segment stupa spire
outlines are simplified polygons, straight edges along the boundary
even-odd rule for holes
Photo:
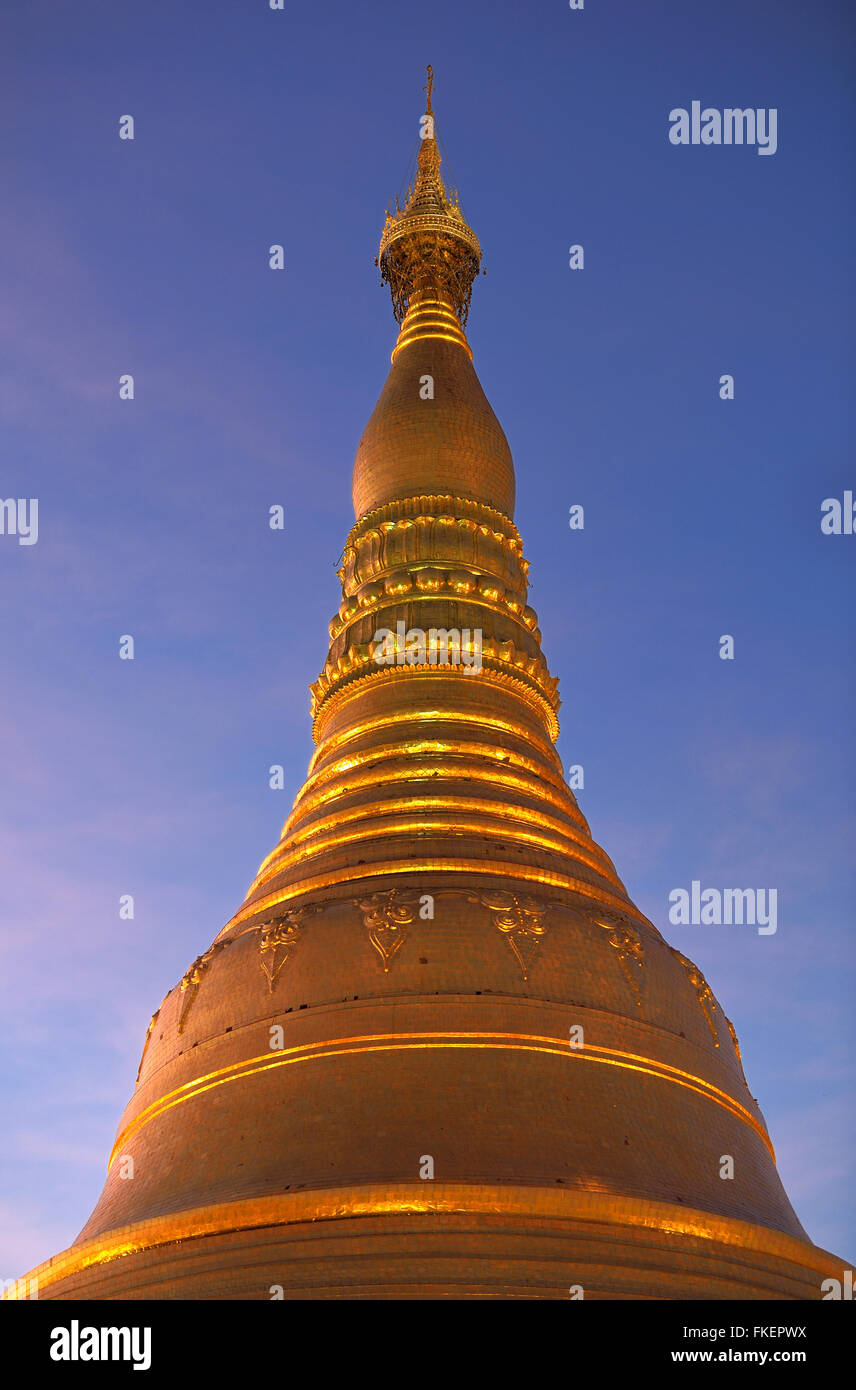
[[[482,254],[478,239],[463,217],[457,198],[448,195],[441,172],[442,157],[437,142],[432,102],[433,69],[428,65],[426,110],[420,121],[420,146],[415,180],[403,208],[388,211],[381,238],[378,260],[383,280],[389,285],[396,320],[402,326],[391,360],[410,342],[432,337],[460,343],[470,353],[464,332],[474,280],[479,271]]]

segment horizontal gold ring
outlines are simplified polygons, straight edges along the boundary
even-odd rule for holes
[[[763,1141],[775,1163],[775,1154],[767,1133],[747,1108],[719,1088],[699,1077],[651,1058],[590,1044],[576,1050],[559,1039],[538,1035],[468,1032],[392,1034],[356,1036],[285,1049],[273,1058],[270,1052],[206,1074],[162,1096],[145,1108],[118,1136],[108,1161],[108,1170],[129,1139],[151,1121],[175,1107],[215,1087],[282,1066],[329,1057],[337,1057],[372,1052],[435,1049],[479,1049],[536,1052],[589,1061],[644,1073],[681,1086],[711,1100],[753,1129]]]

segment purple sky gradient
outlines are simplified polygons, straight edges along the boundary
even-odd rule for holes
[[[7,0],[0,26],[0,265],[0,496],[40,498],[40,540],[28,548],[0,535],[0,999],[4,1061],[0,1083],[0,1278],[12,1278],[71,1243],[94,1205],[152,1011],[235,910],[284,822],[312,755],[308,690],[327,654],[327,623],[340,599],[335,570],[349,526],[352,455],[387,372],[395,326],[373,262],[387,201],[401,188],[416,144],[425,62],[434,63],[437,127],[489,273],[475,287],[469,334],[481,380],[509,438],[518,473],[518,510],[547,659],[561,681],[562,760],[585,765],[581,806],[639,907],[703,970],[739,1034],[747,1077],[769,1124],[784,1184],[812,1239],[852,1261],[856,1251],[853,1169],[853,537],[820,535],[820,501],[856,487],[846,398],[854,361],[846,304],[852,288],[852,94],[846,82],[854,16],[845,4],[588,0],[585,10],[437,0],[430,8],[332,3],[271,13],[261,0],[182,0],[174,6],[38,6]],[[779,109],[779,152],[669,146],[668,110],[693,101]],[[779,931],[668,925],[668,892],[696,879],[709,886],[777,888]],[[270,243],[285,244],[286,271],[267,269]],[[719,634],[735,634],[736,661],[718,660]],[[566,248],[585,244],[586,270],[570,272]],[[136,401],[118,400],[121,373],[135,373]],[[585,505],[585,532],[568,531],[570,504]],[[286,791],[268,790],[270,764],[285,765]],[[736,376],[736,400],[718,400],[721,373]],[[273,502],[287,509],[283,534],[266,526]],[[135,662],[117,659],[122,633],[136,637]],[[123,113],[137,120],[134,144],[117,139]],[[119,921],[118,897],[135,895],[135,921]]]

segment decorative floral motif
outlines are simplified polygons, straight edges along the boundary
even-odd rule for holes
[[[606,932],[610,946],[616,951],[620,967],[629,984],[638,1008],[642,1011],[642,1002],[639,973],[644,966],[644,948],[641,936],[625,915],[610,909],[598,908],[597,913],[593,920]]]
[[[261,924],[259,931],[260,964],[268,982],[269,992],[274,992],[278,978],[290,955],[302,935],[301,922],[306,914],[305,909],[293,909],[288,911],[280,918]]]
[[[691,961],[675,948],[671,948],[673,952],[680,961],[686,971],[689,981],[696,993],[698,1001],[712,1034],[715,1046],[719,1047],[719,1040],[715,1022],[715,1014],[716,1002],[714,995],[701,970]],[[732,1028],[732,1036],[736,1046],[736,1036]]]
[[[736,1056],[745,1080],[745,1074],[742,1063],[742,1058],[737,1035],[733,1024],[729,1018],[725,1019],[732,1040]]]
[[[143,1065],[150,1039],[155,1025],[159,1016],[160,1010],[157,1010],[152,1016],[147,1029],[141,1056],[135,1081],[135,1084],[139,1083]]]
[[[356,900],[362,913],[371,944],[378,953],[383,964],[384,973],[388,972],[391,963],[407,936],[406,927],[414,921],[414,907],[420,901],[417,894],[395,889],[374,894],[367,898]]]
[[[221,951],[232,944],[229,938],[222,941],[215,941],[211,947],[204,953],[196,958],[183,977],[180,983],[181,993],[185,996],[178,1023],[178,1029],[179,1035],[183,1032],[190,1010],[198,992],[202,979],[212,959]]]
[[[480,904],[495,914],[494,924],[504,935],[520,966],[523,980],[528,980],[528,974],[543,937],[549,929],[542,920],[547,909],[545,904],[528,895],[518,895],[504,891],[495,891],[469,896],[469,901]]]

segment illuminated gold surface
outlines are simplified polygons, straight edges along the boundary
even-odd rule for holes
[[[216,1086],[243,1079],[254,1074],[305,1061],[355,1055],[361,1052],[385,1052],[409,1049],[489,1049],[549,1053],[570,1060],[585,1060],[648,1074],[694,1091],[724,1108],[750,1126],[760,1136],[775,1162],[773,1147],[766,1132],[745,1107],[712,1084],[664,1063],[587,1043],[584,1049],[573,1049],[562,1039],[526,1035],[466,1033],[453,1035],[401,1034],[342,1038],[312,1045],[281,1050],[274,1056],[269,1052],[202,1076],[161,1097],[143,1110],[117,1138],[108,1161],[108,1168],[142,1127],[168,1110]]]
[[[330,871],[322,877],[306,877],[292,887],[284,888],[255,901],[238,911],[222,930],[221,936],[246,920],[296,897],[309,894],[336,884],[375,878],[380,874],[387,876],[448,873],[479,875],[488,871],[509,879],[565,890],[621,910],[627,910],[647,925],[647,919],[631,904],[613,894],[599,889],[585,880],[541,870],[535,871],[511,862],[441,858],[426,860],[415,857],[401,863],[380,861],[376,864],[358,865],[339,871]]]
[[[415,184],[408,191],[405,207],[388,211],[380,243],[378,261],[383,279],[390,285],[395,318],[406,326],[409,310],[421,303],[446,308],[455,325],[466,322],[472,284],[481,264],[481,249],[477,238],[464,219],[457,196],[448,197],[440,170],[442,160],[435,136],[431,97],[431,78],[429,69],[428,102],[422,129]]]
[[[478,741],[457,741],[422,738],[412,738],[388,743],[373,743],[369,749],[353,753],[328,764],[322,769],[307,777],[297,802],[299,807],[306,795],[345,772],[379,762],[397,759],[405,755],[410,759],[421,757],[445,757],[450,760],[461,756],[512,765],[550,783],[563,793],[563,805],[567,799],[567,787],[561,775],[537,760],[515,751]]]
[[[456,813],[453,819],[438,817],[411,819],[400,815],[405,806],[400,802],[379,803],[373,807],[374,814],[382,815],[381,805],[399,814],[399,818],[387,825],[372,824],[372,837],[378,840],[396,836],[420,835],[429,831],[451,835],[459,834],[488,835],[499,843],[508,839],[565,854],[571,848],[578,859],[617,884],[619,880],[596,857],[578,849],[574,839],[570,835],[554,838],[522,829],[517,825],[505,829],[466,819],[460,815],[461,804],[452,797],[436,803],[448,812],[453,809]],[[359,843],[364,837],[364,831],[356,830],[324,835],[317,834],[318,826],[314,825],[305,832],[292,850],[280,852],[266,871],[254,880],[253,889],[257,889],[291,865],[301,863],[307,858],[324,853],[331,848]],[[365,812],[355,813],[352,818],[362,826],[367,822]],[[347,817],[343,815],[332,824],[346,823]],[[491,803],[480,803],[485,808]],[[494,809],[493,815],[501,814]]]
[[[494,507],[457,493],[432,492],[407,495],[377,506],[359,515],[346,539],[343,555],[344,566],[339,576],[347,578],[349,559],[352,565],[359,550],[363,551],[372,539],[436,522],[455,532],[475,537],[477,533],[516,554],[525,574],[529,563],[522,558],[522,537],[510,517]]]
[[[391,355],[392,363],[401,350],[415,341],[434,338],[458,344],[462,346],[472,361],[472,353],[463,331],[451,305],[435,300],[421,300],[410,308],[404,318],[395,347]]]
[[[390,609],[391,605],[389,596],[378,597],[375,602],[358,609],[347,619],[336,624],[336,636],[367,617],[376,617],[382,612]],[[494,613],[499,605],[477,595],[467,595],[468,607]],[[408,593],[408,603],[418,605],[431,603],[436,605],[436,593]],[[511,616],[519,628],[528,626],[517,613],[512,611]],[[504,600],[504,607],[511,609],[512,599]],[[384,626],[379,621],[377,626]]]
[[[335,1222],[348,1219],[411,1214],[439,1217],[461,1212],[489,1217],[506,1214],[528,1219],[533,1225],[550,1220],[571,1223],[608,1223],[618,1235],[625,1230],[691,1237],[739,1254],[748,1265],[753,1255],[770,1257],[815,1275],[818,1288],[823,1277],[841,1275],[841,1261],[827,1252],[770,1228],[667,1203],[625,1198],[617,1194],[514,1186],[448,1184],[432,1181],[330,1189],[276,1195],[197,1208],[128,1225],[110,1233],[110,1240],[95,1240],[74,1246],[41,1265],[29,1275],[43,1293],[58,1281],[161,1245],[213,1237],[225,1231],[246,1231],[305,1222]],[[14,1301],[19,1295],[15,1287],[5,1291],[3,1298]]]
[[[373,804],[373,811],[377,818],[396,811],[413,812],[455,812],[458,820],[469,812],[480,812],[491,815],[498,814],[495,802],[450,793],[439,796],[408,797],[385,801],[377,799]],[[599,870],[611,868],[611,862],[605,854],[572,825],[533,809],[511,805],[501,812],[503,818],[520,821],[525,824],[542,826],[575,845],[585,848],[593,858]],[[289,832],[289,844],[296,844],[333,828],[364,818],[364,811],[359,809],[352,811],[339,811],[330,819],[314,821],[301,832]],[[266,859],[264,867],[271,864],[283,850],[279,845]]]
[[[421,669],[430,674],[450,670],[476,684],[493,670],[512,672],[535,689],[552,708],[558,709],[557,680],[550,676],[542,655],[531,656],[511,639],[503,641],[482,637],[481,668],[462,666],[447,662],[404,664],[381,669],[383,674]],[[357,642],[346,647],[343,656],[330,658],[311,689],[316,709],[345,683],[358,679],[367,672],[373,676],[378,668],[372,642]],[[470,630],[479,626],[474,621]]]
[[[436,672],[422,668],[402,666],[385,668],[362,675],[357,683],[337,690],[326,699],[322,707],[314,706],[313,736],[318,744],[322,741],[324,728],[330,716],[339,713],[343,706],[366,697],[368,681],[379,690],[381,684],[407,682],[410,699],[416,701],[420,698],[415,682],[435,682]],[[541,694],[507,671],[495,671],[484,667],[477,677],[480,683],[494,684],[500,690],[509,690],[542,719],[551,741],[555,743],[559,733],[559,725],[553,708]],[[460,677],[471,681],[473,677]]]
[[[426,781],[473,781],[504,789],[523,792],[559,810],[566,810],[567,800],[545,787],[534,785],[532,781],[508,772],[499,774],[474,764],[438,767],[420,763],[406,768],[348,777],[344,782],[298,800],[301,817],[344,796],[364,788],[382,787]],[[294,813],[287,823],[286,835],[291,833],[299,821]],[[503,802],[497,801],[495,805],[502,806]]]

